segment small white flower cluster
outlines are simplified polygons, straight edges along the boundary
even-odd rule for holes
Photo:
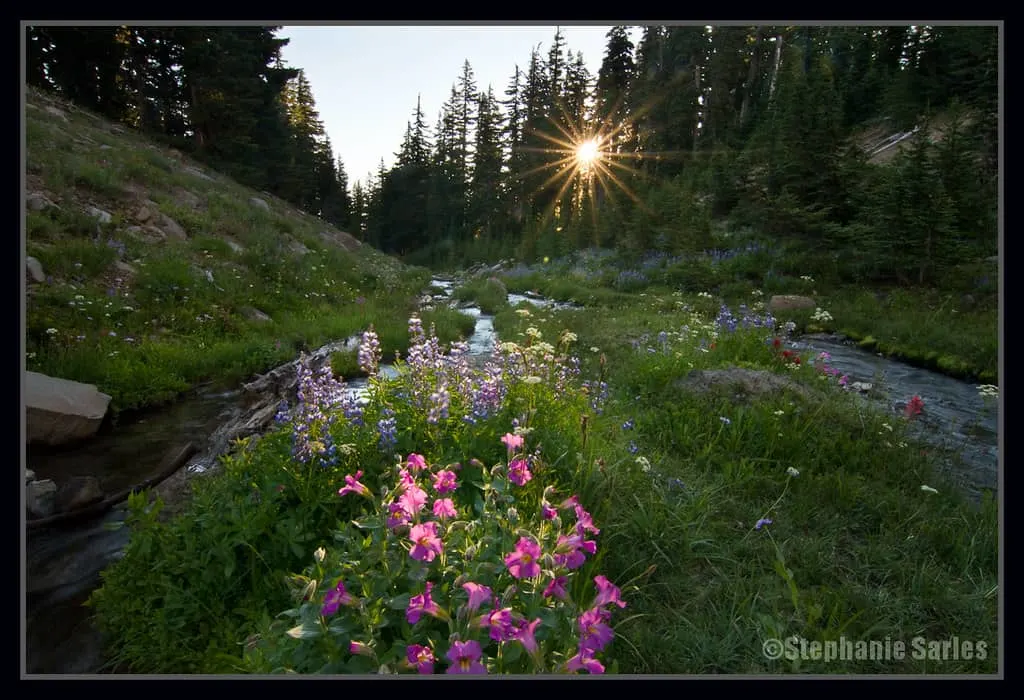
[[[811,318],[815,321],[822,322],[829,322],[833,320],[833,318],[830,313],[818,307],[815,311]]]
[[[801,274],[800,279],[810,283],[813,283],[814,281],[813,277],[809,275],[802,275]]]
[[[977,389],[983,398],[999,398],[999,387],[996,385],[988,384],[978,385]]]
[[[704,291],[702,291],[696,296],[711,299],[715,298],[713,296],[713,295],[708,292]]]

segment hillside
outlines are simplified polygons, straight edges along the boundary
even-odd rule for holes
[[[70,104],[30,88],[26,92],[26,221],[26,366],[29,370],[93,384],[113,397],[114,411],[159,403],[205,380],[242,378],[294,357],[296,350],[357,332],[372,322],[405,321],[414,295],[429,280],[427,271],[409,267],[275,197],[246,188],[171,149],[158,146],[138,134]]]

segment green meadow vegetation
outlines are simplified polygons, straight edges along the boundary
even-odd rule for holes
[[[503,343],[492,367],[468,369],[458,343],[439,362],[431,344],[411,333],[412,349],[397,378],[375,378],[367,404],[321,412],[307,405],[261,440],[249,441],[225,461],[223,476],[200,480],[193,507],[170,525],[157,522],[157,504],[134,503],[133,540],[126,557],[107,572],[93,602],[121,663],[136,671],[349,673],[404,672],[464,668],[443,654],[476,640],[470,667],[490,672],[769,673],[991,673],[997,668],[998,512],[993,498],[970,504],[932,468],[936,455],[906,434],[908,417],[871,412],[821,361],[795,364],[771,344],[779,329],[762,325],[756,300],[733,331],[716,301],[700,296],[641,293],[616,306],[547,312],[523,303],[494,317]],[[970,658],[843,659],[766,658],[763,644],[796,636],[810,641],[879,640],[985,640],[988,651]],[[739,398],[731,392],[695,392],[677,384],[693,369],[760,368],[794,382],[788,389]],[[597,529],[580,566],[569,569],[546,511],[573,494]],[[409,507],[407,527],[388,521],[402,502],[401,471],[419,454],[428,466],[417,482],[434,506]],[[540,545],[538,571],[523,581],[507,565],[522,536]],[[417,560],[415,528],[431,523],[444,558]],[[438,514],[440,473],[456,474],[451,519]],[[597,576],[620,590],[625,608],[598,605]],[[467,583],[485,586],[497,597],[473,608]],[[608,632],[581,633],[578,621],[589,611]],[[542,595],[545,586],[565,576],[566,599]],[[364,367],[381,345],[366,336],[360,358]],[[522,459],[531,479],[517,484],[510,466]],[[525,447],[505,450],[500,437],[521,434]],[[410,617],[418,604],[441,611]]]
[[[95,385],[112,397],[112,412],[157,407],[206,382],[236,384],[329,342],[359,339],[316,374],[306,364],[271,428],[234,444],[167,519],[162,500],[146,490],[128,497],[129,545],[87,601],[113,672],[162,674],[600,674],[995,674],[999,669],[1000,515],[996,493],[971,500],[937,467],[950,456],[915,438],[912,396],[905,414],[874,410],[823,357],[783,350],[788,336],[839,332],[869,350],[983,385],[999,385],[999,305],[995,173],[998,42],[993,28],[646,27],[636,52],[623,28],[614,28],[593,104],[612,112],[630,84],[637,113],[613,116],[637,127],[608,137],[607,148],[688,155],[646,159],[616,186],[582,177],[563,186],[544,172],[547,122],[581,118],[589,77],[555,45],[546,62],[536,53],[507,103],[526,121],[503,130],[493,96],[473,94],[468,61],[431,146],[418,106],[394,167],[350,188],[323,130],[303,71],[268,62],[282,45],[272,28],[33,28],[28,33],[26,253],[39,263],[26,285],[26,369]],[[499,343],[485,359],[467,355],[475,319],[450,307],[420,307],[440,269],[455,277],[452,297],[491,315]],[[696,61],[714,90],[735,93],[734,104],[712,101],[696,129],[696,91],[679,83],[673,100],[658,100],[675,67]],[[472,176],[456,135],[470,121],[455,105],[471,105],[478,118]],[[870,147],[921,122],[925,132],[881,156]],[[814,307],[768,314],[775,295],[809,296]],[[701,385],[701,371],[748,378],[745,389]],[[574,305],[560,311],[508,300],[525,291]],[[802,643],[835,643],[840,659],[798,653]],[[864,652],[868,642],[906,644],[896,657]],[[339,392],[351,377],[369,378],[361,399]],[[96,59],[89,79],[68,68],[84,57]],[[461,270],[500,259],[508,263],[479,275]],[[209,87],[188,95],[179,73]]]

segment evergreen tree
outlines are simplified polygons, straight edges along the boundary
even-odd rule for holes
[[[351,215],[348,227],[349,232],[361,241],[366,241],[367,217],[367,196],[362,182],[357,180],[354,184],[352,190],[352,198]]]
[[[630,99],[636,68],[633,55],[634,47],[626,27],[616,25],[607,34],[607,44],[604,57],[597,76],[595,118],[600,134],[614,134],[603,147],[613,153],[631,152],[636,149],[634,129],[629,123],[629,115],[633,112]]]
[[[122,65],[128,53],[127,35],[116,26],[48,26],[28,28],[27,75],[29,81],[44,87],[51,87],[65,98],[81,106],[118,121],[124,119],[128,106],[128,97],[122,85],[121,77]]]
[[[275,27],[181,27],[183,84],[190,103],[189,122],[200,157],[252,187],[277,192],[287,189],[289,178],[288,165],[291,161],[292,137],[285,108],[280,97],[288,80],[296,77],[299,70],[280,66],[280,50],[289,40],[274,38]]]
[[[471,196],[470,219],[474,239],[480,237],[489,238],[493,236],[499,223],[500,204],[503,199],[502,184],[502,169],[504,160],[501,147],[502,117],[499,104],[494,96],[492,88],[488,86],[487,92],[478,93],[476,110],[477,116],[477,125],[475,139],[475,155],[470,188]]]
[[[525,190],[521,177],[525,169],[526,153],[522,150],[524,129],[526,118],[526,110],[523,95],[523,75],[517,64],[512,78],[504,93],[506,97],[501,103],[505,113],[504,146],[506,152],[505,187],[508,193],[508,212],[512,220],[517,223],[521,222],[524,211]]]

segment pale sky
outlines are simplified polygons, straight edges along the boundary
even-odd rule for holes
[[[489,83],[496,98],[502,99],[517,65],[525,74],[532,47],[540,45],[540,56],[545,61],[557,28],[553,25],[451,26],[284,26],[276,35],[291,40],[281,51],[282,58],[289,67],[302,68],[311,86],[319,115],[336,154],[342,158],[350,185],[378,169],[381,157],[390,168],[404,136],[407,123],[413,118],[418,94],[431,137],[443,103],[448,99],[453,84],[459,79],[465,59],[470,63],[478,90],[486,91]],[[567,52],[581,52],[594,79],[603,60],[609,26],[569,25],[561,27]],[[639,40],[640,28],[630,30],[634,44]]]

